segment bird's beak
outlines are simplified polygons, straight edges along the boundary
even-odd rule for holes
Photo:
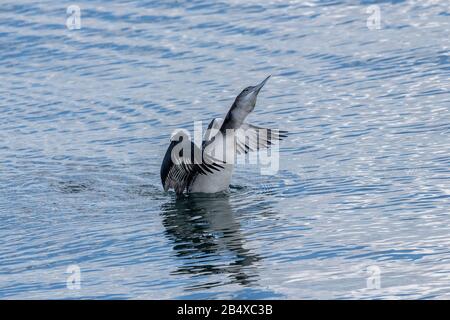
[[[270,74],[268,77],[264,79],[261,83],[254,87],[256,88],[254,89],[256,93],[260,93],[259,92],[271,76]]]

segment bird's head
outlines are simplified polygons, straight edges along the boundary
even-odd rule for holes
[[[238,109],[242,110],[247,113],[248,113],[252,112],[255,106],[257,97],[260,91],[270,77],[270,75],[259,84],[255,86],[250,86],[246,88],[237,96],[235,101],[235,105]]]

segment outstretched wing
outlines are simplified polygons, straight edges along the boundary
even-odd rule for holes
[[[252,125],[247,123],[243,123],[240,128],[236,130],[235,139],[236,137],[236,151],[238,154],[247,153],[251,151],[256,151],[265,148],[270,148],[271,145],[281,140],[286,137],[288,132],[286,131],[274,129],[269,129]]]
[[[165,191],[173,188],[177,194],[181,194],[194,176],[201,174],[205,175],[224,168],[223,163],[216,159],[212,159],[202,152],[203,151],[191,141],[188,134],[183,131],[179,131],[171,138],[171,142],[164,157],[160,172],[162,184]]]
[[[225,119],[219,118],[214,118],[209,124],[206,131],[205,131],[203,139],[204,139],[204,142],[208,142],[209,141],[219,132],[224,120]]]

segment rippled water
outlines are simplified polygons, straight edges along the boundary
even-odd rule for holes
[[[2,1],[0,14],[0,298],[243,298],[450,298],[450,93],[450,3],[446,1],[243,1],[120,1]],[[238,166],[229,195],[195,196],[180,200],[162,191],[158,169],[174,128],[192,129],[193,120],[207,121],[224,114],[241,88],[257,83],[272,73],[249,120],[256,124],[288,130],[291,135],[281,144],[280,169],[276,176],[263,176],[256,167]],[[81,9],[81,30],[66,29],[66,7],[76,3]],[[81,271],[81,290],[66,288],[69,265],[78,265]],[[367,29],[368,7],[376,2],[380,7],[381,29]]]

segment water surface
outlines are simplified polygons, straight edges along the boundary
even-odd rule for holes
[[[0,298],[210,299],[377,298],[450,298],[450,114],[449,1],[441,1],[149,1],[75,1],[2,1],[0,14]],[[223,116],[241,88],[258,83],[272,73],[249,120],[256,124],[290,131],[289,137],[280,145],[280,171],[274,176],[264,176],[254,165],[237,167],[229,194],[191,197],[177,201],[173,193],[163,193],[158,170],[172,131],[177,128],[192,129],[194,119],[207,123],[211,118]],[[81,30],[66,29],[66,8],[73,3],[81,7]],[[67,289],[67,267],[76,264],[81,269],[81,290]],[[367,8],[377,2],[381,11],[381,29],[369,30]],[[381,288],[366,286],[372,265],[380,271]]]

